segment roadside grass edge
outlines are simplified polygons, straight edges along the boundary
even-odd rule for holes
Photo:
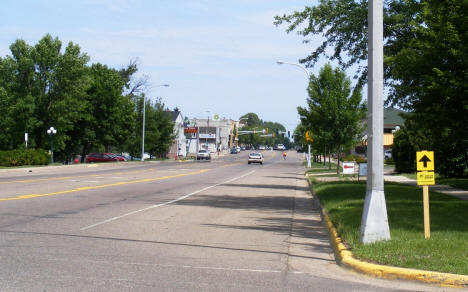
[[[310,184],[310,180],[307,179],[312,196],[317,202],[320,207],[321,215],[322,219],[325,223],[328,229],[333,248],[339,264],[365,274],[379,278],[394,279],[402,279],[420,281],[445,287],[460,288],[468,288],[468,276],[455,274],[436,272],[414,269],[389,266],[371,263],[356,259],[351,251],[347,248],[330,219],[327,213],[323,208],[318,197],[314,194]]]

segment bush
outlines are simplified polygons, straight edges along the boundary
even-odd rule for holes
[[[393,158],[389,158],[385,160],[385,164],[392,165],[396,164],[395,163]]]
[[[355,154],[351,154],[339,159],[342,161],[355,161],[357,163],[363,163],[367,162],[367,159],[364,157],[360,155]]]
[[[5,151],[0,151],[0,166],[12,167],[16,166],[33,165],[47,165],[50,160],[50,155],[45,150],[39,149],[19,149],[15,150]]]

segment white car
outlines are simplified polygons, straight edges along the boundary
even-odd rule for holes
[[[263,164],[264,158],[262,154],[261,153],[253,152],[249,154],[248,160],[248,164],[254,163],[258,163]]]
[[[384,150],[384,157],[385,159],[389,159],[392,158],[392,150],[390,149],[388,150]]]
[[[207,160],[211,160],[211,155],[209,151],[205,150],[199,150],[197,154],[197,160],[201,160],[205,159]]]
[[[276,148],[278,150],[286,150],[286,147],[282,144],[278,144]]]

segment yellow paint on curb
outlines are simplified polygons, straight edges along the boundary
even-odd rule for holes
[[[380,278],[391,279],[403,279],[420,281],[447,287],[460,288],[464,288],[468,287],[468,276],[455,274],[437,272],[414,269],[388,266],[370,263],[359,260],[354,257],[351,251],[347,248],[343,242],[325,210],[320,205],[322,217],[328,228],[335,253],[337,255],[339,263],[354,270],[362,273]]]
[[[4,198],[0,198],[0,201],[6,201],[27,199],[41,197],[58,195],[72,193],[81,191],[98,189],[116,186],[131,184],[161,180],[192,175],[199,174],[209,171],[209,169],[201,169],[201,170],[180,174],[168,176],[159,177],[155,178],[149,178],[131,181],[126,181],[109,184],[100,185],[94,186],[81,187],[73,189],[49,193],[39,194],[33,194],[19,195],[14,197]]]

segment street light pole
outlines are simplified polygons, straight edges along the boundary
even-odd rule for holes
[[[141,161],[144,161],[144,153],[145,135],[145,121],[146,103],[146,99],[144,95],[143,98],[143,109],[142,134],[142,144],[141,157]],[[167,84],[161,84],[156,87],[169,87],[169,85]]]
[[[53,126],[51,127],[47,130],[47,134],[50,136],[51,144],[51,162],[49,163],[53,164],[54,163],[53,152],[53,137],[57,132],[57,131]]]
[[[303,70],[306,74],[309,82],[310,82],[310,74],[305,67],[299,64],[295,63],[291,63],[278,60],[277,63],[277,64],[281,65],[285,64],[295,66]],[[308,144],[308,150],[307,163],[307,167],[310,168],[311,168],[311,158],[310,160],[311,152],[311,146],[312,145]],[[339,161],[338,162],[339,164]]]
[[[368,42],[368,127],[367,131],[368,137],[368,164],[366,194],[361,224],[360,235],[360,239],[362,243],[367,244],[378,241],[390,239],[390,234],[386,206],[384,190],[383,161],[384,157],[383,150],[383,0],[369,1],[368,16],[369,29]]]

